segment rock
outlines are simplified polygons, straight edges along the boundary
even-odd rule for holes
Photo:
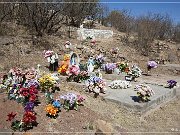
[[[106,122],[106,121],[101,120],[97,120],[95,124],[96,126],[96,130],[95,135],[112,135],[114,131],[114,130],[111,124]]]

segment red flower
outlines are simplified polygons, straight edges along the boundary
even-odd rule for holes
[[[29,93],[30,95],[37,94],[38,94],[38,91],[35,86],[31,86],[29,89]]]
[[[30,96],[29,101],[34,102],[35,102],[35,101],[37,98],[38,97],[34,94],[33,94],[31,95]]]
[[[28,88],[21,88],[20,90],[20,94],[26,97],[27,96],[29,95],[29,91]]]
[[[12,112],[7,115],[8,117],[9,118],[5,121],[10,121],[14,119],[17,113],[13,114],[13,112]]]
[[[23,117],[23,120],[22,120],[25,124],[29,124],[35,122],[36,122],[36,117],[34,113],[29,111],[27,113],[26,111]]]

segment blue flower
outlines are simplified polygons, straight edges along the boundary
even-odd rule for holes
[[[57,100],[56,99],[53,103],[53,106],[56,108],[60,108],[61,107],[61,103]]]

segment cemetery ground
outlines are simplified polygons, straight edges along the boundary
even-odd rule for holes
[[[143,115],[138,114],[124,108],[113,102],[106,100],[104,95],[101,95],[96,98],[93,97],[93,94],[88,93],[78,85],[69,85],[70,83],[64,81],[60,81],[60,91],[54,92],[54,97],[62,95],[68,92],[72,92],[79,93],[87,98],[86,99],[83,106],[79,106],[78,111],[72,110],[68,112],[61,108],[61,111],[56,119],[47,118],[45,108],[46,104],[45,100],[44,93],[39,93],[39,99],[41,103],[34,109],[37,114],[37,118],[38,126],[28,131],[26,135],[31,134],[50,134],[54,132],[54,134],[94,134],[98,128],[104,132],[113,132],[116,134],[161,134],[171,134],[175,135],[180,133],[180,88],[178,88],[176,96],[167,103],[163,103],[155,109],[150,110],[149,112]],[[6,38],[2,37],[0,41],[2,48],[0,51],[0,72],[6,72],[11,68],[15,66],[19,66],[25,69],[31,66],[36,67],[39,63],[43,67],[47,66],[47,62],[43,57],[42,52],[51,45],[54,51],[59,53],[60,61],[66,52],[66,51],[62,46],[68,38],[51,36],[40,39],[36,39],[32,41],[31,37],[26,35],[22,35],[16,38],[8,37]],[[81,54],[80,58],[83,62],[87,62],[89,55],[95,55],[99,53],[106,53],[108,63],[118,60],[115,55],[111,55],[109,50],[113,48],[119,47],[120,49],[118,53],[122,56],[129,60],[130,63],[137,63],[142,69],[144,71],[147,65],[146,64],[149,58],[139,54],[138,51],[128,46],[124,46],[120,39],[121,33],[114,34],[112,39],[104,39],[96,42],[96,46],[92,46],[89,42],[80,43],[77,39],[75,30],[72,34],[74,36],[71,40],[75,48],[73,51]],[[15,101],[7,99],[7,93],[5,92],[0,93],[0,110],[1,108],[0,117],[0,134],[4,135],[7,132],[13,132],[10,128],[11,122],[6,121],[8,113],[17,112],[16,119],[21,119],[23,115],[23,107]],[[158,68],[154,70],[152,76],[141,76],[138,81],[145,81],[149,83],[164,84],[167,80],[172,79],[176,80],[180,85],[179,68],[173,68],[169,65],[170,69],[164,66],[158,65]],[[167,52],[173,54],[174,45],[167,43],[170,48]],[[119,91],[119,95],[121,93],[121,89],[114,89],[114,91]],[[176,60],[174,63],[179,64]],[[25,134],[23,133],[14,133],[17,134]]]
[[[56,133],[73,133],[75,132],[79,134],[94,134],[98,128],[104,128],[100,130],[102,130],[105,132],[112,132],[124,134],[127,132],[130,132],[126,134],[145,134],[149,133],[158,134],[160,133],[165,134],[165,133],[172,134],[178,134],[180,130],[180,98],[178,93],[179,89],[177,91],[177,97],[165,104],[163,104],[155,109],[151,110],[150,113],[146,113],[146,115],[141,115],[133,112],[122,107],[115,103],[105,100],[102,95],[97,98],[93,98],[93,94],[90,94],[79,88],[72,85],[68,85],[68,82],[62,81],[60,88],[60,91],[56,91],[53,96],[56,97],[65,93],[70,92],[79,93],[87,98],[86,99],[83,106],[79,106],[78,111],[72,110],[68,112],[63,109],[61,111],[56,119],[52,119],[47,117],[44,109],[46,105],[44,93],[40,93],[39,97],[41,104],[34,109],[37,114],[37,118],[38,126],[31,130],[27,131],[33,134],[43,133],[48,132],[45,134]],[[10,122],[6,121],[7,117],[7,113],[13,112],[17,112],[17,118],[20,118],[23,114],[23,109],[22,105],[12,100],[7,100],[7,93],[0,93],[0,104],[1,109],[0,116],[1,116],[0,123],[0,129],[5,132],[11,132],[10,127]],[[161,83],[170,76],[159,75],[164,78],[159,79],[155,78],[153,74],[151,81]],[[146,75],[139,79],[150,79]],[[121,91],[121,89],[115,89],[115,91]],[[174,78],[178,79],[178,76],[174,76]],[[19,134],[18,132],[14,134]],[[102,127],[98,126],[102,125]]]

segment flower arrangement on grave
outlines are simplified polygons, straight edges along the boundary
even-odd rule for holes
[[[132,86],[129,81],[117,80],[115,80],[111,82],[109,86],[110,88],[114,89],[118,89],[118,88],[122,89],[126,89]]]
[[[69,68],[68,72],[67,70],[68,75],[78,75],[80,73],[80,69],[78,65],[71,65]]]
[[[67,111],[68,109],[68,111],[72,109],[77,110],[78,109],[78,105],[82,104],[82,102],[86,99],[80,95],[77,95],[73,93],[68,93],[68,94],[60,96],[61,97],[59,98],[64,100],[63,106]]]
[[[11,127],[14,130],[24,131],[30,128],[34,128],[32,127],[37,125],[36,118],[36,116],[34,110],[33,110],[37,100],[37,97],[38,91],[34,85],[33,87],[33,85],[28,88],[23,88],[25,87],[20,88],[19,91],[18,91],[15,99],[22,103],[24,107],[24,114],[22,120],[16,120],[12,122]],[[8,117],[12,116],[12,114],[8,114]],[[12,120],[9,120],[10,118],[7,119],[10,121]]]
[[[116,63],[108,63],[103,65],[103,69],[104,69],[106,73],[111,74],[112,74],[114,70],[117,66],[116,67]]]
[[[104,63],[105,59],[105,57],[101,54],[99,55],[97,55],[94,60],[95,64],[95,69],[101,68],[103,63]]]
[[[88,88],[89,92],[94,92],[95,94],[95,98],[98,94],[99,96],[99,93],[104,93],[105,95],[105,83],[100,77],[96,76],[90,76],[90,78],[86,81],[86,85]]]
[[[156,68],[157,68],[157,63],[154,61],[148,61],[147,66],[148,73],[151,69]]]
[[[72,74],[71,75],[67,77],[67,81],[73,81],[78,83],[86,80],[89,79],[89,76],[87,71],[80,71],[80,73],[78,75]]]
[[[41,90],[44,91],[48,91],[54,87],[56,83],[56,82],[55,78],[50,75],[52,74],[45,74],[41,77],[40,77],[38,81],[39,81]]]
[[[70,55],[69,54],[65,54],[64,56],[64,60],[63,61],[62,60],[58,69],[58,72],[63,75],[64,75],[68,74],[66,73],[69,67],[70,61]]]
[[[137,95],[139,99],[140,102],[146,102],[150,101],[150,97],[155,94],[153,90],[147,85],[143,84],[140,84],[135,86],[135,90],[137,90]]]
[[[128,81],[130,81],[134,80],[135,82],[135,78],[137,78],[141,76],[142,75],[142,71],[138,66],[134,64],[132,67],[132,69],[128,72],[128,76],[127,76],[124,78]]]
[[[19,83],[21,83],[23,79],[23,72],[21,68],[17,67],[10,69],[10,71],[8,73],[8,78],[11,78],[12,80],[12,84]]]
[[[37,90],[36,86],[32,85],[29,87],[22,87],[22,85],[18,84],[14,84],[11,90],[10,90],[8,94],[8,98],[11,100],[13,99],[17,101],[18,103],[22,103],[24,105],[28,102],[30,102],[28,101],[35,102],[35,104],[38,100],[38,95],[37,97],[38,92],[38,88]]]
[[[15,75],[11,69],[11,74],[14,74],[13,77],[14,81],[12,83],[8,93],[8,98],[16,100],[18,103],[22,103],[22,104],[24,108],[24,114],[22,119],[20,120],[14,120],[15,114],[13,116],[13,113],[9,114],[8,115],[8,121],[9,121],[13,120],[11,125],[11,128],[14,130],[25,131],[37,125],[36,119],[36,115],[34,111],[34,107],[37,103],[38,99],[38,95],[39,83],[35,78],[36,74],[35,70],[32,68],[27,70],[26,70],[24,75],[22,78],[22,80],[16,78],[16,75],[23,75],[18,72]],[[11,75],[8,77],[12,79]]]
[[[53,116],[57,116],[58,114],[58,108],[54,107],[52,104],[48,104],[45,109],[47,113],[47,115]]]
[[[21,84],[23,80],[23,74],[21,68],[16,67],[11,69],[10,70],[7,75],[4,75],[1,82],[0,86],[0,90],[1,89],[7,90],[8,93],[10,89],[11,90],[14,84]]]
[[[61,104],[59,100],[58,99],[54,100],[52,94],[53,93],[47,92],[45,95],[47,103],[47,107],[46,105],[45,110],[47,114],[47,116],[55,118],[57,117],[59,112],[60,112]]]
[[[117,67],[120,71],[122,73],[123,72],[128,73],[130,70],[127,62],[117,62]]]
[[[34,128],[32,127],[37,125],[37,124],[35,112],[31,111],[25,111],[22,119],[20,120],[15,120],[15,115],[16,117],[17,113],[13,114],[13,112],[12,112],[7,115],[8,117],[9,118],[5,121],[9,121],[11,122],[11,126],[12,130],[17,131],[17,130],[20,131],[25,131],[29,129]]]
[[[174,80],[168,80],[166,85],[164,86],[168,88],[173,88],[177,86],[177,82]]]

